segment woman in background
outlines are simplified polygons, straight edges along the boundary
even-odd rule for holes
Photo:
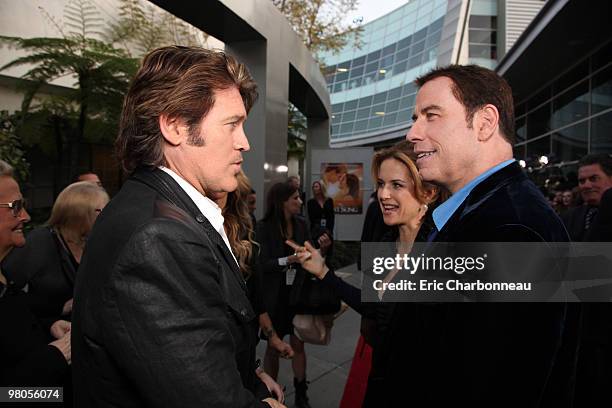
[[[333,242],[333,235],[335,219],[333,200],[327,197],[325,186],[321,181],[314,181],[312,185],[313,198],[307,201],[307,211],[310,228],[310,234],[313,239],[317,240],[325,234],[330,241]],[[327,255],[331,256],[332,247],[330,246]]]
[[[27,295],[8,285],[8,282],[0,269],[0,321],[2,325],[0,332],[0,386],[42,387],[63,386],[66,392],[63,406],[71,406],[70,383],[70,373],[69,366],[71,362],[70,323],[63,320],[48,320],[45,324],[32,314],[26,301]],[[13,168],[0,159],[0,261],[15,248],[25,245],[23,229],[30,218],[24,206],[24,202],[18,185],[13,176]]]
[[[255,312],[258,316],[259,326],[263,332],[267,335],[269,346],[276,350],[282,357],[289,358],[293,357],[293,351],[290,346],[277,336],[269,316],[264,307],[262,296],[261,278],[256,269],[255,254],[259,249],[258,245],[254,240],[254,232],[247,199],[252,190],[248,178],[241,172],[237,175],[238,187],[235,191],[209,194],[210,198],[221,208],[224,219],[224,228],[230,245],[238,263],[242,275],[246,282],[248,290],[248,296]],[[260,366],[254,369],[257,376],[266,387],[268,392],[272,393],[279,402],[284,403],[284,394],[282,389]],[[240,345],[248,356],[240,361],[255,362],[255,347],[257,343],[257,327],[254,327],[252,337],[253,343],[249,345]],[[253,377],[253,392],[259,397],[268,397],[257,389],[257,383]]]
[[[28,236],[25,247],[14,249],[2,263],[2,270],[15,288],[27,288],[32,310],[38,317],[69,315],[72,309],[73,289],[77,271],[87,239],[97,217],[109,200],[109,196],[103,188],[91,182],[76,182],[65,188],[58,196],[52,208],[51,216],[45,225],[34,229]]]
[[[264,218],[257,224],[256,241],[260,244],[259,269],[262,273],[264,292],[264,302],[280,338],[290,334],[290,344],[295,353],[292,363],[295,391],[295,406],[299,408],[310,408],[306,392],[307,388],[306,377],[306,358],[303,342],[294,335],[293,320],[296,312],[290,299],[299,299],[301,285],[307,278],[306,274],[301,268],[292,248],[285,244],[286,240],[290,239],[301,244],[310,239],[309,231],[303,218],[298,216],[302,205],[298,188],[289,183],[277,183],[270,188],[267,199],[267,206]],[[264,363],[265,371],[276,378],[279,367],[279,354],[268,344]],[[321,248],[324,255],[330,243],[325,240]]]
[[[377,197],[385,224],[393,228],[381,238],[381,242],[395,242],[397,250],[401,253],[409,253],[415,241],[426,241],[431,228],[428,219],[432,204],[439,198],[439,191],[437,187],[422,181],[414,162],[412,146],[406,141],[376,153],[372,163],[372,174],[377,186]],[[363,334],[373,351],[371,370],[369,374],[367,390],[363,406],[371,407],[384,406],[385,396],[380,394],[379,387],[385,380],[385,362],[395,354],[406,350],[389,350],[385,346],[385,337],[392,335],[394,328],[389,326],[393,303],[361,303],[361,290],[350,285],[338,277],[326,266],[323,258],[318,251],[308,244],[301,246],[290,243],[297,254],[298,260],[303,268],[334,289],[340,298],[365,318],[362,324]],[[392,270],[382,278],[385,283],[401,277],[397,275],[397,270]],[[380,290],[377,294],[379,298],[385,299],[385,293]]]

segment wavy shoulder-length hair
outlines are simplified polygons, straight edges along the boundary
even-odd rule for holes
[[[381,166],[383,162],[389,159],[394,159],[405,165],[410,176],[412,192],[415,197],[423,204],[429,204],[434,202],[440,198],[441,191],[439,187],[427,182],[424,182],[419,174],[416,164],[416,157],[412,143],[408,141],[404,141],[385,149],[378,151],[373,157],[371,169],[374,182],[376,186]]]
[[[247,176],[242,171],[237,175],[238,187],[235,191],[228,193],[227,201],[223,209],[224,223],[225,230],[231,247],[235,253],[241,270],[244,276],[248,276],[251,272],[250,263],[254,249],[258,245],[254,240],[254,227],[250,214],[246,197],[252,192],[251,184]]]

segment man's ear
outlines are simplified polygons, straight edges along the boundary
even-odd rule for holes
[[[177,146],[181,144],[185,139],[187,135],[187,128],[180,119],[176,118],[170,118],[167,114],[162,114],[159,118],[159,124],[160,130],[166,142],[173,146]]]
[[[475,115],[474,122],[474,126],[477,131],[479,141],[485,141],[491,138],[495,133],[499,131],[499,113],[496,107],[491,104],[487,104],[478,111]]]

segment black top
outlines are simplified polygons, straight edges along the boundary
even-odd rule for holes
[[[335,217],[333,204],[333,200],[329,198],[326,198],[322,208],[314,197],[307,202],[308,216],[311,236],[316,240],[323,232],[327,231],[331,238],[333,235],[335,221]]]
[[[26,244],[22,247],[13,249],[5,258],[2,263],[2,270],[11,286],[21,289],[27,284],[31,302],[30,307],[34,314],[41,317],[59,316],[66,301],[73,297],[74,282],[78,265],[72,255],[55,230],[45,225],[34,229],[27,235]]]
[[[55,340],[50,336],[49,329],[51,321],[44,322],[34,316],[29,309],[28,295],[20,291],[9,290],[0,299],[0,321],[2,325],[0,332],[0,386],[63,386],[69,378],[69,366],[59,349],[47,343]]]

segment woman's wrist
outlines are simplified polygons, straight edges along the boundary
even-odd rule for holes
[[[316,275],[319,280],[323,280],[326,275],[329,271],[329,269],[326,264],[323,264],[323,267],[320,273]]]

